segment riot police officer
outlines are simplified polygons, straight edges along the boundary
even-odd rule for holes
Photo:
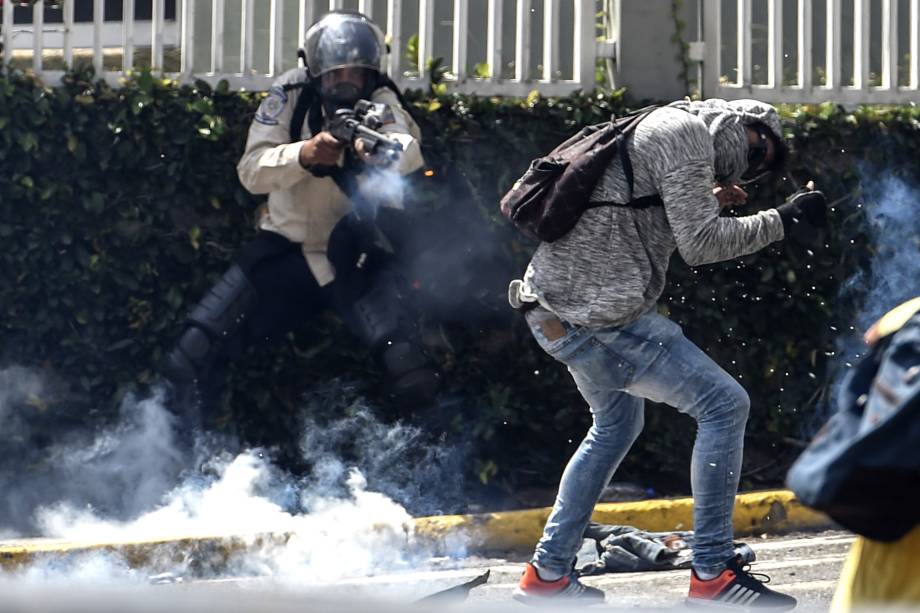
[[[237,167],[241,183],[253,194],[268,194],[268,203],[257,233],[229,269],[189,314],[178,342],[166,360],[165,373],[171,383],[173,402],[184,418],[195,424],[212,405],[224,384],[226,364],[246,347],[271,341],[325,309],[334,309],[376,356],[387,375],[390,393],[398,402],[417,404],[432,400],[438,387],[438,373],[421,350],[395,274],[387,259],[388,242],[378,232],[377,216],[401,209],[401,177],[421,168],[420,132],[398,90],[382,69],[386,47],[380,27],[360,13],[337,11],[323,17],[307,31],[301,56],[306,66],[285,72],[273,85],[260,106],[250,127],[245,152]],[[393,146],[386,149],[365,138],[347,142],[331,128],[342,115],[353,118],[353,109],[361,100],[371,101],[375,116],[374,128]]]

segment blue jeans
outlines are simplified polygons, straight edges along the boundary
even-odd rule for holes
[[[591,411],[593,424],[563,473],[557,497],[533,559],[538,566],[557,573],[569,573],[597,499],[644,426],[644,399],[665,403],[693,417],[698,425],[691,466],[695,532],[694,567],[705,572],[719,572],[733,553],[732,514],[742,460],[743,436],[751,402],[743,387],[683,335],[681,327],[653,311],[625,326],[594,329],[563,323],[550,312],[538,307],[525,315],[534,337],[545,351],[567,367]]]

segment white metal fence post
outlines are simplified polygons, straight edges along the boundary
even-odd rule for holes
[[[163,63],[163,36],[165,9],[165,0],[152,0],[151,39],[151,70],[157,72],[162,72],[164,68]]]
[[[751,88],[752,82],[752,0],[737,0],[737,10],[738,20],[737,24],[738,38],[738,85],[747,88]]]
[[[542,79],[547,82],[555,81],[560,60],[559,49],[559,7],[558,0],[544,0],[543,4],[544,8],[543,13],[543,69]]]
[[[467,72],[468,25],[469,13],[468,0],[454,0],[452,53],[453,57],[452,71],[457,81],[462,81],[466,78]]]
[[[575,51],[574,58],[575,80],[580,84],[582,91],[590,91],[594,89],[595,81],[595,43],[596,35],[595,6],[593,0],[575,0]]]
[[[871,14],[870,9],[870,0],[855,0],[854,5],[854,23],[853,46],[854,68],[853,83],[855,88],[868,91],[870,68],[870,42],[869,38],[871,30],[870,25]]]
[[[33,40],[33,53],[32,62],[33,72],[37,75],[41,75],[43,68],[43,53],[44,31],[44,0],[38,0],[32,7],[33,21],[32,26]]]
[[[434,23],[434,11],[433,0],[419,0],[419,20],[417,69],[419,78],[425,79],[428,75],[428,60],[432,55],[432,35]]]
[[[195,9],[195,0],[182,0],[182,18],[180,42],[181,64],[180,71],[184,79],[190,79],[194,71],[194,41],[195,17],[194,13]]]
[[[62,8],[63,12],[62,16],[63,28],[63,61],[66,70],[73,68],[73,39],[74,17],[74,11],[73,2],[64,2]]]
[[[503,0],[488,0],[487,45],[487,63],[489,67],[490,80],[495,81],[501,78],[502,70],[502,39],[503,17]]]
[[[842,28],[842,19],[841,0],[826,0],[827,26],[826,39],[827,43],[826,54],[826,88],[834,90],[839,90],[841,86],[842,74],[841,58],[842,54],[841,38]]]
[[[402,52],[401,27],[401,4],[400,0],[388,0],[387,29],[390,41],[390,51],[388,59],[388,71],[392,79],[399,79],[401,68],[400,56]]]
[[[211,54],[210,63],[211,72],[215,74],[219,74],[223,72],[224,58],[224,49],[223,44],[225,16],[225,7],[224,0],[211,0]]]
[[[95,74],[99,77],[103,77],[103,39],[102,34],[104,14],[104,4],[103,0],[93,0],[93,63]]]
[[[283,34],[284,4],[284,0],[270,0],[269,13],[270,11],[269,50],[269,71],[272,76],[279,76],[283,71],[283,59],[284,55],[283,46]]]
[[[524,82],[529,79],[531,36],[531,0],[517,0],[516,4],[515,43],[515,80],[519,82]]]
[[[797,53],[798,65],[797,69],[798,75],[798,86],[806,96],[812,90],[813,56],[813,40],[812,29],[813,25],[812,0],[798,0],[798,30]]]
[[[769,65],[769,74],[768,81],[772,87],[778,89],[783,86],[784,33],[783,28],[783,0],[769,0],[769,23],[768,46],[770,50]]]
[[[882,12],[882,87],[895,93],[899,88],[898,74],[899,57],[898,22],[898,0],[884,0]],[[916,31],[917,25],[914,21],[911,28]]]
[[[134,40],[134,32],[135,10],[134,0],[123,0],[122,6],[123,12],[122,33],[123,41],[122,68],[123,72],[127,72],[133,68],[134,49],[135,45]]]
[[[253,17],[254,7],[254,0],[242,0],[241,21],[240,64],[240,72],[245,76],[252,74],[253,64],[253,55],[254,21]]]

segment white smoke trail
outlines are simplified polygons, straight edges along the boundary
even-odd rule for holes
[[[866,167],[861,169],[862,198],[857,205],[864,212],[867,223],[866,231],[873,254],[868,269],[859,271],[846,281],[841,289],[841,304],[854,302],[858,304],[854,318],[838,339],[837,359],[831,366],[838,371],[831,395],[832,401],[836,398],[843,376],[868,351],[861,336],[877,319],[899,304],[920,294],[920,191],[902,178],[889,174],[874,173]],[[850,244],[855,244],[856,238],[850,240]]]

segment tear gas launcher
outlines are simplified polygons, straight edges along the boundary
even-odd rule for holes
[[[372,155],[380,155],[391,161],[396,161],[404,150],[402,144],[379,131],[382,126],[393,121],[392,110],[384,104],[363,100],[359,100],[353,109],[340,109],[336,111],[327,129],[339,141],[347,143],[353,149],[359,140],[364,141],[363,147],[365,151]]]

